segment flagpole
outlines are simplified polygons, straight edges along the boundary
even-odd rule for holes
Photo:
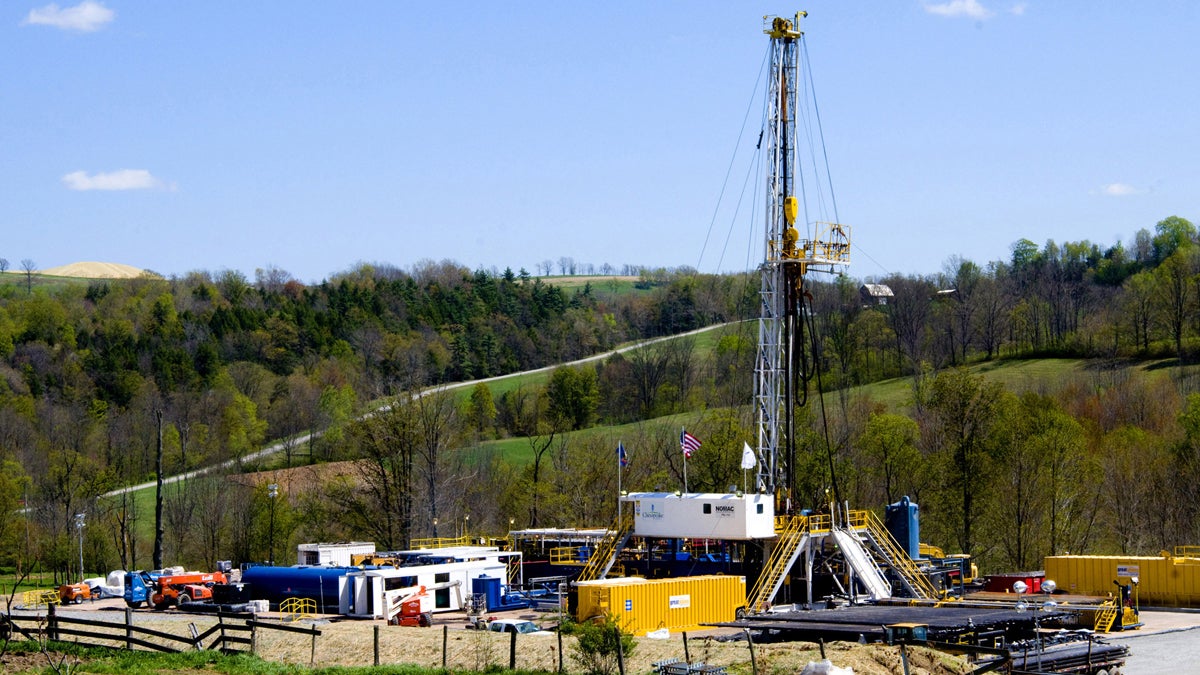
[[[622,462],[623,442],[619,440],[618,449],[618,529],[622,521],[623,510],[622,509],[623,505],[621,497]]]
[[[681,427],[681,449],[684,450],[683,470],[684,486],[684,493],[688,493],[687,468],[688,452],[682,446],[686,431],[685,427]]]

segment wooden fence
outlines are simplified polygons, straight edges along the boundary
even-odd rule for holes
[[[189,634],[181,635],[134,625],[132,609],[125,609],[124,623],[89,618],[85,619],[58,615],[54,605],[48,605],[46,613],[23,614],[12,612],[0,616],[0,637],[6,639],[18,635],[32,641],[71,641],[84,646],[96,647],[152,650],[162,652],[179,652],[187,650],[220,650],[226,652],[255,652],[258,630],[274,630],[311,635],[314,657],[316,638],[322,632],[314,627],[301,626],[259,621],[251,614],[216,613],[217,623],[201,632],[194,623],[188,624]]]

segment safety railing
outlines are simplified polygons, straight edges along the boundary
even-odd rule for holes
[[[1174,556],[1177,558],[1200,558],[1200,546],[1190,545],[1174,546]]]
[[[562,565],[577,565],[583,562],[582,551],[585,547],[575,546],[565,546],[563,547],[555,547],[549,550],[549,559],[551,564]]]
[[[851,521],[858,519],[862,521],[872,540],[888,563],[897,574],[901,576],[909,591],[918,598],[929,599],[938,597],[938,592],[886,528],[876,515],[870,511],[851,511]]]
[[[632,513],[625,513],[616,519],[613,525],[602,539],[596,545],[595,549],[589,557],[585,566],[578,577],[578,581],[588,581],[601,578],[606,575],[611,568],[621,547],[625,542],[633,528],[634,518]]]
[[[1110,632],[1115,621],[1118,615],[1118,608],[1116,604],[1113,600],[1106,600],[1100,607],[1100,612],[1097,614],[1093,632],[1106,633]]]
[[[310,598],[293,597],[286,599],[280,603],[280,611],[282,620],[289,622],[296,622],[303,619],[316,617],[316,603],[314,599]]]
[[[34,590],[24,591],[21,596],[22,600],[22,606],[26,608],[33,608],[59,604],[60,600],[59,596],[56,590],[50,589],[40,589]]]
[[[415,549],[433,549],[455,547],[469,546],[472,542],[472,538],[466,535],[457,537],[443,537],[423,538],[413,539],[412,544]]]
[[[777,591],[780,581],[790,567],[798,546],[810,531],[812,517],[800,516],[792,516],[783,531],[778,534],[776,544],[764,566],[761,575],[749,592],[747,606],[748,610],[755,613],[765,611],[767,604]]]

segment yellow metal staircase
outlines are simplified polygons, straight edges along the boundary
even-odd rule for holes
[[[800,515],[785,519],[777,518],[784,521],[782,529],[777,532],[776,544],[764,566],[761,574],[748,595],[747,610],[752,613],[765,611],[769,603],[777,593],[785,576],[798,556],[801,546],[809,535],[809,519],[805,516]]]
[[[1106,600],[1100,607],[1101,611],[1097,615],[1094,627],[1094,631],[1100,633],[1109,633],[1118,615],[1118,607],[1113,600]]]
[[[588,581],[600,579],[606,576],[613,565],[618,554],[628,540],[633,531],[634,518],[632,513],[626,512],[616,520],[603,538],[598,541],[576,581]]]
[[[915,598],[930,599],[939,597],[939,593],[890,533],[876,515],[870,511],[851,511],[851,526],[856,529],[860,527],[865,528],[871,543],[889,566],[900,578],[903,585]]]

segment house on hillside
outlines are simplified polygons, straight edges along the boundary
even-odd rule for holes
[[[882,306],[887,305],[890,299],[894,297],[892,290],[887,285],[881,284],[863,284],[859,290],[864,306]]]

